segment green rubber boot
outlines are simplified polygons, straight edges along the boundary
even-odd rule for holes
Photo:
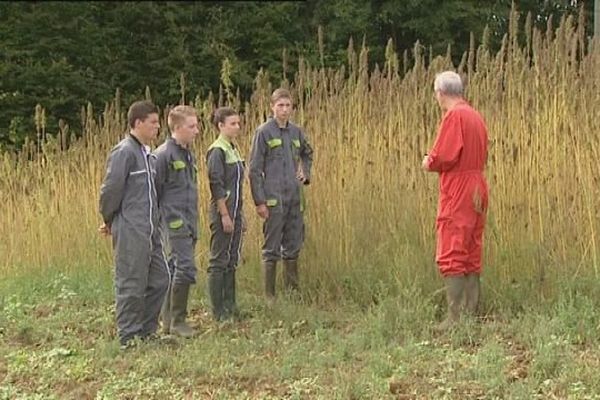
[[[447,318],[444,320],[434,329],[439,332],[444,332],[454,327],[460,318],[460,310],[465,292],[466,280],[466,276],[449,276],[444,278],[446,285],[446,294],[448,307]]]
[[[172,334],[187,338],[191,337],[195,335],[194,329],[189,326],[186,321],[187,313],[187,307],[190,285],[188,284],[174,284],[172,289],[171,300],[171,308],[172,320],[170,330]]]

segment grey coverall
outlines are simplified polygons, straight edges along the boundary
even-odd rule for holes
[[[157,158],[157,166],[156,187],[160,210],[168,235],[170,247],[170,265],[174,266],[173,281],[174,285],[189,284],[195,284],[197,271],[194,256],[194,251],[198,236],[198,197],[196,161],[191,151],[177,144],[174,138],[170,137],[153,152]]]
[[[255,205],[266,204],[269,210],[269,217],[262,226],[265,240],[262,250],[263,261],[294,260],[298,258],[304,239],[304,224],[303,219],[304,201],[301,182],[296,177],[297,171],[300,164],[306,179],[304,185],[309,185],[313,151],[307,140],[303,131],[297,126],[289,121],[285,128],[280,128],[275,118],[271,118],[257,129],[254,136],[250,161],[250,181],[252,194]]]
[[[210,246],[210,255],[208,271],[209,277],[209,290],[215,319],[219,320],[235,315],[237,311],[235,289],[235,273],[240,257],[242,243],[243,219],[243,195],[244,163],[238,151],[230,141],[224,136],[220,136],[209,148],[207,154],[207,168],[211,193],[210,224],[211,235]],[[222,222],[217,203],[221,199],[225,199],[227,209],[234,226],[232,234],[224,232]]]
[[[209,272],[214,269],[236,268],[240,257],[243,215],[242,210],[242,196],[244,173],[244,163],[237,149],[225,138],[221,136],[209,147],[207,154],[207,166],[211,193],[212,197],[210,211],[211,247],[211,252],[209,262]],[[216,201],[220,199],[225,199],[228,212],[234,224],[234,230],[232,234],[224,233]]]
[[[104,221],[111,229],[114,250],[115,266],[116,316],[119,340],[124,344],[135,336],[145,337],[156,332],[159,314],[169,283],[170,277],[161,241],[160,222],[154,179],[155,171],[155,157],[133,135],[129,135],[113,148],[108,158],[106,174],[100,190],[100,212]]]

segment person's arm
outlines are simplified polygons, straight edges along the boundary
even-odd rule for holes
[[[233,224],[226,205],[226,201],[228,196],[225,184],[225,156],[223,150],[214,147],[207,155],[207,166],[211,195],[217,206],[221,219],[224,232],[229,233],[233,232]]]
[[[424,161],[424,166],[428,171],[444,172],[449,170],[459,161],[463,146],[463,139],[459,113],[450,111],[444,118],[440,127],[438,136],[432,149],[429,153]]]
[[[264,187],[264,177],[265,161],[267,150],[267,144],[264,139],[262,132],[257,130],[254,137],[250,158],[249,173],[249,177],[252,196],[257,209],[257,211],[261,218],[268,219],[268,209],[266,205],[266,197]]]
[[[100,189],[99,207],[104,223],[100,228],[101,233],[110,234],[110,229],[114,218],[121,206],[126,181],[131,168],[131,159],[129,153],[120,148],[112,151],[107,160],[107,167],[105,177]]]
[[[314,152],[304,132],[301,129],[300,134],[300,156],[302,163],[302,168],[303,182],[305,186],[310,184],[311,171],[313,159],[313,154]]]
[[[168,169],[169,167],[167,153],[166,151],[160,151],[155,153],[156,157],[156,168],[155,185],[157,196],[159,207],[162,201],[163,196],[166,183],[168,179]]]

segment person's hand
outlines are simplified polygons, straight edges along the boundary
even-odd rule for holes
[[[111,227],[105,223],[103,223],[98,229],[98,231],[101,235],[106,236],[110,236],[111,234]]]
[[[423,159],[422,162],[422,169],[426,171],[429,171],[429,156],[426,154]]]
[[[303,168],[300,166],[299,166],[296,172],[296,176],[299,181],[303,183],[306,181],[306,178],[303,172]]]
[[[246,219],[243,214],[242,217],[242,225],[241,227],[242,233],[246,233],[247,231],[247,223]]]
[[[229,234],[233,233],[234,227],[233,222],[228,214],[221,216],[221,220],[224,232]]]
[[[269,215],[269,211],[266,205],[267,204],[261,204],[255,207],[259,216],[263,219],[268,219]]]

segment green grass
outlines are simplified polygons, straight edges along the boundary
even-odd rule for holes
[[[249,318],[237,324],[220,326],[211,322],[203,282],[195,288],[191,306],[191,319],[201,332],[198,337],[173,344],[145,343],[125,352],[120,351],[115,335],[113,292],[110,271],[83,271],[75,273],[48,271],[39,274],[7,277],[0,284],[0,399],[270,399],[550,399],[600,399],[600,382],[597,378],[600,359],[598,298],[594,282],[581,282],[564,287],[555,299],[504,313],[499,307],[482,322],[468,320],[451,335],[435,336],[432,329],[444,307],[436,295],[425,295],[417,286],[400,288],[392,294],[382,293],[371,306],[354,303],[349,296],[325,304],[315,299],[296,303],[281,296],[275,310],[264,309],[258,287],[240,287],[239,303],[242,309],[251,313]]]

